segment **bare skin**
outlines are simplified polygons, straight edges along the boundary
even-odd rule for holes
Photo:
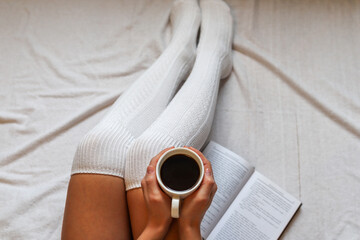
[[[127,193],[128,208],[129,208],[130,217],[132,228],[132,232],[134,239],[138,239],[141,234],[144,230],[147,224],[148,217],[148,212],[144,196],[143,189],[141,188],[134,188],[136,189],[129,190]],[[160,152],[155,158],[159,157],[166,151],[171,148],[167,148]],[[175,237],[178,234],[170,234]],[[174,225],[173,224],[170,220],[170,225]],[[177,238],[173,238],[171,239],[175,239]]]
[[[201,158],[204,164],[205,172],[204,179],[199,188],[182,202],[182,205],[179,219],[173,220],[170,213],[170,199],[166,194],[162,192],[157,182],[155,172],[156,164],[160,157],[167,149],[164,150],[152,159],[147,169],[147,172],[141,183],[142,187],[128,191],[128,197],[130,217],[133,228],[133,235],[135,239],[201,239],[200,227],[201,221],[206,211],[210,205],[217,189],[213,176],[210,162],[203,156],[201,152],[196,149],[190,147],[190,149],[196,152]]]
[[[134,239],[138,239],[141,234],[144,230],[147,224],[148,215],[148,211],[146,205],[142,188],[137,188],[129,191],[127,193],[128,206],[129,210],[132,228],[132,232]],[[166,235],[165,239],[179,239],[178,228],[178,220],[171,220],[170,226]]]
[[[116,177],[106,175],[88,174],[77,174],[72,176],[69,183],[67,199],[65,209],[61,239],[64,240],[74,239],[78,240],[85,239],[89,240],[96,239],[131,239],[131,231],[128,210],[129,208],[132,230],[134,239],[201,239],[200,232],[200,224],[203,216],[210,205],[217,188],[213,177],[210,162],[198,150],[190,148],[198,153],[203,161],[205,169],[205,174],[204,179],[198,190],[184,200],[182,204],[180,215],[180,219],[172,220],[170,212],[170,199],[166,194],[162,192],[156,181],[155,169],[157,161],[160,157],[167,149],[164,150],[152,159],[147,169],[147,173],[142,182],[142,188],[133,189],[126,193],[123,179]],[[126,200],[128,200],[128,207]]]
[[[127,192],[127,198],[129,211],[130,219],[132,227],[132,232],[134,239],[137,239],[145,228],[147,219],[148,218],[147,214],[147,210],[145,200],[143,196],[143,193],[141,188],[137,188],[131,190]]]
[[[78,240],[85,239],[89,240],[96,239],[115,239],[123,240],[131,239],[131,235],[128,211],[127,208],[125,186],[122,178],[107,175],[89,174],[76,174],[71,177],[69,184],[66,204],[65,209],[61,240],[68,240],[74,239]]]

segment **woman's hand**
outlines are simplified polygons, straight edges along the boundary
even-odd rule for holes
[[[211,203],[217,189],[217,186],[213,177],[212,168],[210,163],[201,152],[194,148],[188,147],[190,149],[196,152],[201,158],[203,162],[205,171],[203,180],[199,188],[194,193],[189,196],[185,198],[181,206],[179,222],[179,233],[180,239],[201,239],[200,229],[200,225],[203,217],[206,211],[209,207]]]
[[[142,179],[141,184],[145,200],[147,206],[148,214],[147,224],[139,239],[163,239],[165,236],[168,230],[172,220],[171,215],[171,200],[160,188],[157,182],[156,175],[156,164],[163,153],[172,148],[167,148],[162,151],[156,156],[152,159],[147,169],[146,176]]]

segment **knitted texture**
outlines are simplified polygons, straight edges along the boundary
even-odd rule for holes
[[[78,146],[73,163],[72,174],[79,173],[96,173],[123,177],[125,168],[126,152],[132,141],[142,133],[150,126],[166,107],[171,100],[182,81],[188,76],[195,60],[196,44],[196,39],[201,19],[199,7],[196,0],[181,0],[175,2],[172,8],[170,18],[173,30],[173,36],[169,45],[166,49],[156,61],[114,104],[109,112],[100,123],[83,138]]]
[[[200,2],[202,13],[202,18],[200,40],[197,52],[197,58],[193,69],[189,77],[165,110],[153,124],[141,135],[133,142],[128,151],[127,157],[125,181],[127,190],[140,187],[140,182],[145,174],[146,168],[151,158],[165,148],[173,146],[192,146],[199,149],[205,142],[210,132],[215,110],[220,79],[227,76],[231,71],[232,67],[231,54],[232,34],[233,34],[231,13],[227,5],[223,1],[205,0]]]

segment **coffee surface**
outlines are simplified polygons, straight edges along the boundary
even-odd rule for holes
[[[184,155],[178,154],[173,156],[172,156],[165,161],[162,166],[160,170],[161,179],[165,186],[171,189],[178,191],[183,191],[189,189],[194,186],[197,182],[200,176],[200,170],[198,165],[196,161],[190,157]]]

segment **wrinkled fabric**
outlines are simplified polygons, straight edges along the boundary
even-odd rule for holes
[[[270,1],[229,0],[235,23],[233,51],[234,64],[232,76],[222,81],[211,139],[237,153],[255,165],[259,171],[302,201],[303,205],[283,235],[283,239],[356,239],[360,230],[360,63],[360,1],[321,0],[317,1]],[[60,239],[62,219],[73,156],[78,142],[104,115],[111,105],[156,59],[167,46],[172,33],[168,18],[172,1],[126,1],[112,0],[36,1],[14,0],[0,2],[0,231],[1,239]]]

